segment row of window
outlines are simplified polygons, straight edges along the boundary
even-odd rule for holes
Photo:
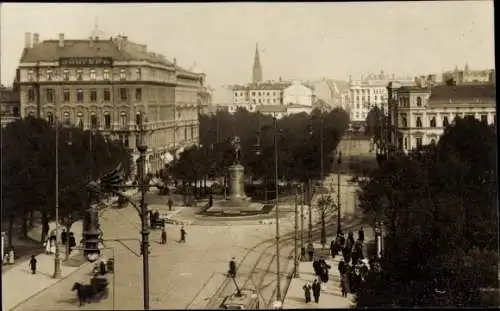
[[[47,81],[51,81],[57,79],[57,75],[58,71],[51,69],[47,69],[45,72],[45,76]],[[69,81],[72,76],[73,70],[67,69],[62,70],[62,77],[64,81]],[[83,81],[83,69],[76,69],[74,72],[74,76],[77,81]],[[119,74],[119,80],[126,80],[127,76],[130,72],[125,69],[120,69]],[[89,72],[90,80],[97,80],[97,73],[95,69],[91,69]],[[103,80],[110,80],[110,69],[103,69]],[[142,72],[140,68],[136,68],[136,80],[142,80]],[[34,71],[29,69],[28,74],[28,81],[34,81]]]
[[[260,92],[252,91],[251,94],[253,96],[276,96],[278,95],[276,91],[268,92]],[[241,96],[239,97],[245,96],[245,92],[235,92],[235,97]]]
[[[45,98],[46,102],[50,103],[54,103],[56,99],[56,92],[54,88],[46,88],[45,91]],[[88,98],[90,102],[98,102],[98,94],[97,89],[90,89],[88,93]],[[129,96],[128,88],[119,88],[119,97],[121,101],[127,101]],[[104,88],[102,91],[102,101],[111,101],[111,88]],[[72,90],[67,88],[63,89],[63,102],[70,102],[71,98]],[[84,102],[84,90],[80,88],[75,90],[76,96],[76,102]],[[135,88],[135,101],[142,101],[142,88]],[[28,102],[33,102],[35,99],[35,92],[33,88],[29,88],[28,91]]]
[[[423,126],[422,117],[418,116],[417,115],[415,125],[416,123],[416,128],[422,128]],[[408,121],[406,115],[402,114],[402,122],[401,126],[404,128],[408,128]],[[437,126],[436,117],[432,117],[429,121],[429,127],[432,128],[436,128]],[[442,121],[442,127],[447,127],[450,123],[448,116],[443,116]],[[484,114],[483,113],[480,117],[480,121],[486,123],[488,122],[488,115]]]
[[[376,94],[385,94],[386,92],[386,90],[384,89],[372,89],[373,92],[370,92],[370,89],[350,89],[351,93],[358,94],[367,94],[371,93]]]
[[[408,97],[402,97],[399,99],[399,103],[401,107],[409,107],[410,105],[410,101]],[[419,95],[416,99],[416,106],[418,107],[422,107],[422,99]]]
[[[83,113],[79,112],[76,115],[75,124],[78,128],[83,129],[84,127],[84,117]],[[103,112],[104,125],[104,129],[110,129],[112,120],[109,112]],[[120,126],[124,127],[128,127],[128,116],[126,112],[121,112],[119,118],[120,122]],[[92,113],[90,117],[90,128],[98,128],[99,126],[98,118],[96,114]],[[71,116],[70,112],[63,112],[63,124],[67,125],[71,125]],[[52,112],[47,112],[47,121],[50,125],[54,125],[54,116]],[[136,125],[140,125],[142,121],[142,116],[139,112],[136,115]],[[191,133],[191,140],[194,136],[194,130],[195,125],[191,125],[189,126]],[[187,137],[187,127],[184,127],[185,133],[185,137]],[[29,116],[33,116],[33,112],[30,112]]]

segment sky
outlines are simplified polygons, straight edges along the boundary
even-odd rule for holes
[[[494,24],[493,1],[414,1],[410,2],[263,3],[131,3],[123,4],[101,3],[2,3],[0,16],[1,36],[1,83],[9,86],[12,82],[23,47],[26,32],[39,33],[40,40],[57,39],[60,32],[68,39],[88,38],[97,19],[99,27],[107,36],[126,35],[132,41],[148,45],[148,51],[162,54],[171,60],[175,57],[180,66],[188,68],[194,65],[206,73],[208,84],[212,86],[250,82],[256,43],[259,47],[264,80],[333,78],[346,81],[350,73],[354,79],[373,72],[395,73],[398,77],[442,72],[458,65],[462,69],[467,62],[471,69],[494,69]]]

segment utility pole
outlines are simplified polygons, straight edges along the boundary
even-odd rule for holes
[[[279,243],[280,239],[279,226],[279,194],[278,189],[279,191],[278,168],[278,132],[277,119],[274,113],[274,130],[275,128],[274,135],[274,147],[275,169],[275,180],[276,202],[276,208],[275,212],[276,220],[276,268],[277,270],[276,275],[277,281],[276,300],[281,301],[281,297],[280,274],[280,247]]]
[[[62,274],[60,252],[59,245],[57,241],[57,237],[59,237],[59,176],[59,131],[58,116],[56,112],[55,121],[56,119],[55,126],[56,124],[55,133],[55,193],[55,206],[56,238],[55,246],[54,267],[54,271],[53,278],[61,278]]]
[[[296,187],[295,192],[295,223],[294,248],[294,278],[298,278],[299,276],[299,270],[298,251],[298,204],[297,199],[298,201],[297,189]]]
[[[308,181],[308,200],[309,206],[308,215],[309,220],[308,229],[309,229],[308,236],[309,242],[312,243],[312,184],[310,178]]]
[[[321,185],[323,185],[324,179],[324,161],[323,134],[323,108],[321,108],[321,112],[320,125],[321,125],[320,130],[320,166],[321,164],[320,168],[321,172],[320,171],[321,177]]]
[[[341,225],[341,177],[340,173],[341,157],[341,152],[339,151],[337,155],[338,159],[337,160],[338,165],[337,176],[337,202],[338,206],[337,219],[337,231],[341,231],[342,230]]]
[[[137,145],[137,148],[140,154],[138,170],[139,180],[139,186],[141,195],[140,206],[141,214],[142,232],[141,230],[142,238],[143,273],[143,288],[144,310],[149,310],[149,238],[149,231],[147,219],[148,214],[147,207],[145,200],[145,195],[147,191],[146,168],[146,158],[147,146],[144,140],[145,133],[143,115],[141,115],[139,134],[139,141]]]
[[[301,257],[303,261],[303,259],[305,254],[304,237],[304,212],[305,194],[303,184],[301,184],[301,191],[300,195],[301,199],[300,209],[301,213],[301,226],[300,230],[301,248]]]

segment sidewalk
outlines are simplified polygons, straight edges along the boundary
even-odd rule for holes
[[[76,249],[71,253],[67,262],[63,262],[65,255],[65,246],[61,244],[59,245],[61,257],[62,279],[53,279],[54,265],[54,255],[43,254],[36,254],[37,264],[37,274],[33,275],[31,273],[29,263],[30,258],[16,258],[16,263],[7,269],[2,274],[2,310],[10,310],[27,299],[53,285],[78,270],[81,266],[87,262]],[[82,226],[82,221],[77,221],[72,226],[71,230],[75,235],[75,239],[77,243],[81,240]],[[40,241],[41,233],[41,227],[39,226],[31,230],[27,235],[36,241]],[[55,222],[49,223],[50,231],[55,229]]]
[[[32,275],[30,269],[29,260],[26,260],[6,272],[2,273],[2,310],[11,310],[17,305],[38,293],[60,281],[79,269],[81,265],[88,263],[78,251],[73,251],[70,256],[67,262],[61,261],[62,279],[53,279],[54,265],[54,255],[42,254],[36,256],[37,262],[37,273]],[[61,259],[64,260],[64,246],[61,245]]]
[[[299,278],[294,278],[292,279],[283,304],[283,309],[300,309],[323,308],[349,308],[354,305],[351,296],[346,297],[342,297],[340,286],[340,275],[337,268],[340,260],[340,256],[336,256],[335,259],[330,258],[326,260],[327,264],[331,266],[329,277],[329,280],[326,284],[326,289],[322,289],[318,303],[316,304],[312,296],[312,302],[305,303],[305,296],[303,288],[306,282],[310,282],[312,284],[315,278],[312,262],[299,262]],[[315,249],[321,249],[321,245],[318,243],[314,243]]]

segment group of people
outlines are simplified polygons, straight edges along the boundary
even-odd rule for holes
[[[313,295],[315,303],[318,303],[321,291],[321,287],[320,283],[318,279],[314,279],[312,285],[308,282],[306,282],[306,283],[303,287],[305,294],[305,302],[308,303],[311,301],[311,290]]]
[[[68,245],[69,250],[69,254],[71,254],[72,250],[76,245],[76,240],[73,232],[67,232],[63,227],[60,238],[63,245]],[[45,241],[44,243],[45,249],[46,254],[55,254],[56,248],[57,239],[55,230],[53,230]]]
[[[346,297],[348,293],[355,293],[362,281],[365,280],[369,270],[363,253],[364,233],[362,226],[358,232],[358,237],[356,241],[353,232],[349,231],[346,238],[343,232],[339,230],[335,238],[330,245],[330,252],[333,259],[340,254],[341,258],[338,267],[341,278],[341,288],[342,296]],[[318,304],[322,287],[326,290],[326,284],[329,279],[329,271],[331,267],[327,264],[324,258],[315,258],[313,261],[314,248],[311,242],[307,247],[307,251],[311,260],[316,277],[312,285],[308,281],[303,287],[305,295],[305,303],[311,302],[311,291],[315,301]]]

